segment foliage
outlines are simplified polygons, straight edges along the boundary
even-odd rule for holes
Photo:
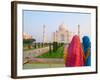
[[[62,46],[63,47],[59,47],[57,51],[53,52],[50,53],[50,52],[45,53],[37,57],[40,58],[63,58],[64,53],[63,50],[64,52],[64,47]]]
[[[53,51],[56,52],[58,48],[58,43],[57,42],[53,42]]]
[[[27,46],[29,50],[30,49],[32,48],[32,43],[37,40],[33,39],[24,39],[23,42],[23,44]]]
[[[23,43],[27,44],[31,44],[33,42],[37,40],[33,39],[25,39],[24,38]]]

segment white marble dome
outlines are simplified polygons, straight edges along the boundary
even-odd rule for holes
[[[63,24],[59,25],[59,30],[67,30],[67,27],[65,23],[61,23]]]

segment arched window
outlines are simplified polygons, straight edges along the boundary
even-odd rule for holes
[[[64,41],[64,34],[61,34],[61,41]]]

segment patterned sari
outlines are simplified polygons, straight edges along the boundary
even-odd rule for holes
[[[75,35],[72,39],[71,43],[69,44],[68,48],[67,52],[68,51],[66,60],[65,65],[67,67],[73,67],[84,66],[84,62],[83,58],[84,54],[80,40],[79,36]]]
[[[84,36],[83,39],[83,44],[85,56],[87,57],[85,62],[85,66],[90,66],[91,64],[91,44],[90,40],[88,36]]]

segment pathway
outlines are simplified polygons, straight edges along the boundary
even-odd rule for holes
[[[49,47],[43,47],[45,48],[40,48],[32,50],[26,51],[24,51],[24,59],[27,58],[32,57],[36,57],[40,55],[48,52],[49,51]]]

